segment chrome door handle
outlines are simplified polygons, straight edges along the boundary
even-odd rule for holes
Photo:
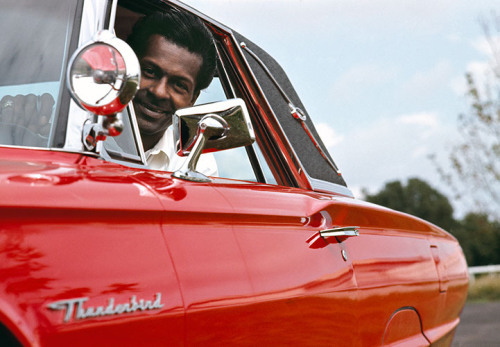
[[[347,227],[339,227],[330,229],[320,230],[319,232],[320,236],[324,238],[329,237],[343,237],[341,238],[347,237],[358,236],[359,234],[359,227],[357,226],[349,226]]]
[[[359,226],[349,226],[347,227],[338,227],[330,229],[321,230],[317,232],[307,239],[306,241],[309,245],[310,248],[320,248],[325,247],[328,243],[333,242],[333,237],[335,237],[336,242],[340,242],[344,241],[348,237],[359,236]]]

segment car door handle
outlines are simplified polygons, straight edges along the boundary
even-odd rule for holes
[[[359,227],[357,226],[348,226],[346,227],[339,227],[330,229],[320,230],[319,232],[320,236],[324,238],[329,237],[343,237],[341,238],[347,237],[358,236],[359,234]]]
[[[338,227],[330,229],[321,230],[317,232],[307,239],[306,241],[309,245],[310,248],[320,248],[325,247],[329,242],[334,237],[336,242],[340,242],[344,241],[348,237],[359,236],[359,226],[349,226],[347,227]]]

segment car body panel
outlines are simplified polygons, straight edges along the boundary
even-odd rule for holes
[[[116,165],[74,154],[27,150],[7,150],[14,155],[10,161],[3,161],[0,177],[2,188],[0,240],[2,264],[1,296],[23,304],[14,308],[32,331],[38,331],[40,343],[50,345],[84,345],[89,343],[78,336],[92,334],[102,335],[102,346],[122,341],[128,343],[146,341],[140,336],[135,336],[136,340],[124,335],[122,329],[143,330],[145,326],[163,332],[150,337],[156,342],[160,336],[177,342],[183,338],[183,306],[176,275],[161,232],[161,205],[155,195],[135,180],[132,174],[122,171],[116,173]],[[129,303],[131,296],[146,300],[154,300],[157,293],[162,293],[162,309],[155,315],[148,311],[141,312],[148,320],[134,311],[120,329],[109,329],[118,316],[78,319],[73,315],[64,323],[67,310],[50,310],[46,305],[63,299],[88,298],[84,305],[96,307],[109,304],[110,297],[117,303]],[[120,201],[108,198],[116,194],[123,196]]]
[[[217,177],[203,184],[174,178],[171,172],[149,170],[146,166],[103,157],[98,150],[89,153],[73,146],[46,149],[0,145],[0,322],[25,346],[194,345],[338,345],[342,346],[450,344],[466,298],[468,278],[466,261],[457,240],[445,231],[419,218],[355,199],[343,179],[332,169],[314,163],[324,160],[311,141],[305,149],[299,147],[311,139],[302,132],[303,124],[290,122],[290,116],[271,79],[242,46],[243,36],[177,1],[119,1],[127,7],[117,31],[128,29],[141,14],[171,6],[198,14],[214,33],[221,63],[220,77],[230,98],[241,97],[249,111],[263,157],[278,185]],[[83,44],[98,30],[113,25],[116,2],[84,0],[78,44]],[[303,106],[281,68],[268,54],[249,41],[248,48],[260,54],[297,105]],[[357,231],[347,237],[324,237],[319,232],[344,227]],[[75,111],[73,102],[67,115],[62,107],[60,120],[76,118],[82,124],[86,113]],[[68,126],[66,143],[81,143],[81,132]],[[314,138],[317,134],[309,117],[307,121]]]

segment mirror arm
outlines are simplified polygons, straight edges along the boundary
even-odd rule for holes
[[[173,177],[196,182],[211,182],[211,179],[202,173],[196,171],[196,166],[208,139],[223,138],[226,134],[229,128],[227,122],[221,117],[215,114],[208,114],[199,121],[198,126],[198,135],[195,143],[187,158],[181,168],[173,173]]]
[[[115,115],[105,116],[103,120],[101,116],[98,122],[93,122],[89,119],[84,122],[82,133],[82,141],[86,150],[90,151],[94,151],[97,145],[97,141],[104,141],[107,136],[118,136],[123,130],[124,126],[120,115],[114,114]]]
[[[200,134],[197,139],[192,151],[189,154],[186,160],[180,169],[174,172],[173,176],[177,178],[198,182],[209,182],[212,180],[205,175],[195,170],[198,161],[206,141],[206,137],[202,134]]]

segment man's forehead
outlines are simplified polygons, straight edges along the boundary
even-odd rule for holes
[[[199,53],[191,52],[187,46],[159,34],[153,34],[148,37],[146,46],[143,55],[154,55],[166,50],[169,52],[173,50],[185,51],[186,52],[197,57],[203,62],[203,57]]]
[[[196,78],[203,62],[203,58],[199,54],[191,52],[186,48],[160,35],[156,34],[148,38],[147,47],[141,60],[147,60],[153,62],[163,70],[167,72],[187,73]]]

